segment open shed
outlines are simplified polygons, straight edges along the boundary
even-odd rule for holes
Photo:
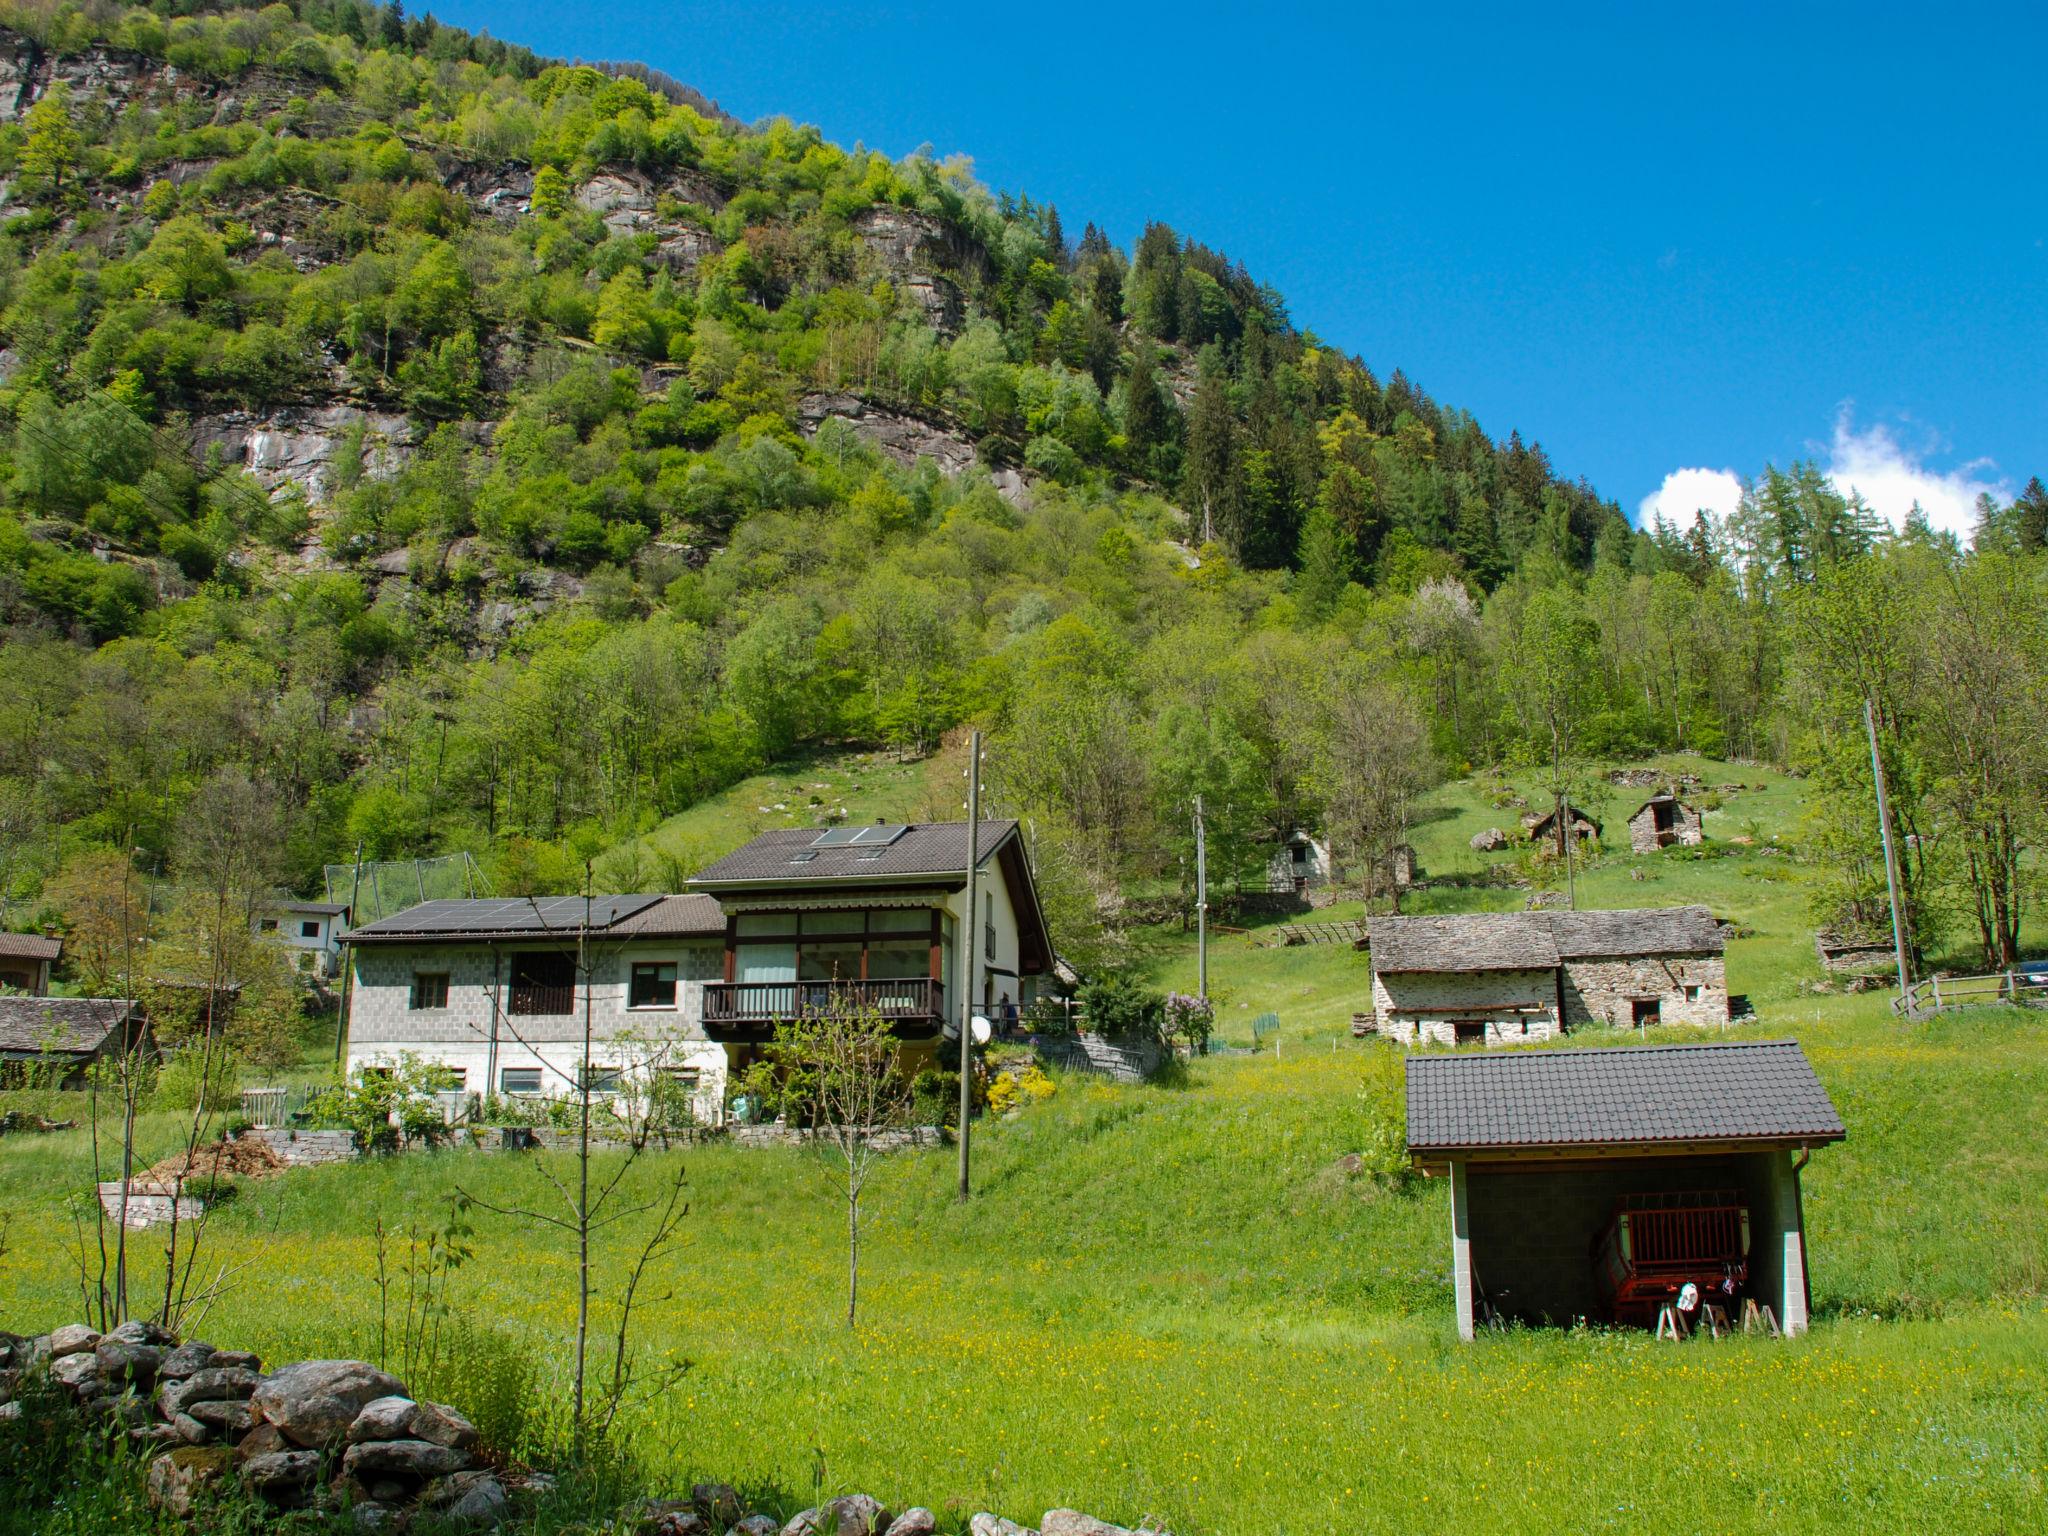
[[[1785,1334],[1804,1331],[1810,1307],[1800,1174],[1813,1148],[1845,1138],[1843,1123],[1796,1041],[1411,1056],[1406,1063],[1407,1139],[1413,1164],[1451,1179],[1453,1275],[1460,1335],[1471,1339],[1483,1310],[1532,1324],[1568,1325],[1581,1319],[1647,1325],[1688,1280],[1733,1311],[1746,1299],[1768,1308]]]

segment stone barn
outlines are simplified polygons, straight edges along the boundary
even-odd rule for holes
[[[1844,1125],[1796,1041],[1414,1056],[1406,1062],[1407,1142],[1414,1166],[1451,1180],[1453,1278],[1459,1334],[1470,1340],[1480,1324],[1499,1320],[1565,1327],[1582,1320],[1650,1326],[1688,1283],[1738,1327],[1753,1303],[1757,1321],[1795,1335],[1808,1325],[1810,1295],[1800,1174],[1814,1148],[1844,1139]]]
[[[1583,1026],[1639,1027],[1667,1023],[1722,1025],[1730,1018],[1721,925],[1704,906],[1661,909],[1467,914],[1447,916],[1373,918],[1365,941],[1372,955],[1375,1030],[1407,1044],[1504,1045],[1543,1039]]]
[[[96,1062],[132,1052],[155,1057],[156,1043],[141,1005],[133,1000],[0,996],[0,1086],[28,1085],[73,1088],[85,1086],[87,1070]]]
[[[1636,853],[1652,853],[1670,845],[1699,846],[1703,841],[1701,812],[1681,801],[1674,793],[1666,791],[1653,796],[1627,818],[1632,850]]]
[[[1560,829],[1560,810],[1554,810],[1524,816],[1521,822],[1528,842],[1553,842],[1562,854],[1565,844]],[[1596,818],[1567,803],[1562,807],[1563,825],[1568,828],[1573,839],[1581,843],[1597,841],[1601,834],[1601,824]]]

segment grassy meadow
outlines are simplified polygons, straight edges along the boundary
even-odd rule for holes
[[[1134,1088],[1066,1077],[1051,1101],[975,1132],[976,1200],[955,1203],[950,1149],[894,1157],[872,1186],[860,1329],[844,1327],[844,1207],[815,1155],[709,1146],[684,1153],[692,1199],[686,1245],[644,1307],[639,1333],[651,1355],[691,1362],[676,1386],[628,1411],[631,1450],[650,1492],[726,1478],[787,1513],[826,1493],[865,1488],[892,1503],[929,1502],[954,1529],[983,1507],[1031,1522],[1055,1504],[1196,1533],[1943,1530],[2010,1533],[2048,1529],[2048,1173],[2048,1019],[2000,1010],[1909,1026],[1874,996],[1817,995],[1794,861],[1744,851],[1714,859],[1610,857],[1583,877],[1583,905],[1704,901],[1754,932],[1731,947],[1731,982],[1761,1014],[1734,1037],[1800,1037],[1851,1127],[1847,1143],[1818,1152],[1804,1177],[1817,1323],[1803,1340],[1659,1344],[1639,1334],[1529,1330],[1459,1344],[1450,1312],[1447,1191],[1439,1181],[1388,1184],[1342,1169],[1400,1056],[1348,1036],[1369,979],[1364,960],[1342,946],[1269,947],[1258,933],[1219,935],[1211,962],[1228,1042],[1246,1043],[1255,1011],[1282,1015],[1281,1050],[1201,1060],[1175,1083]],[[378,1350],[375,1222],[437,1224],[459,1188],[500,1203],[536,1197],[541,1179],[515,1155],[451,1151],[300,1172],[249,1187],[224,1206],[208,1237],[217,1259],[243,1265],[203,1331],[278,1358]],[[571,1243],[479,1215],[472,1258],[452,1281],[463,1336],[435,1383],[513,1448],[537,1438],[565,1362],[574,1301]],[[90,1185],[86,1135],[0,1138],[0,1206],[12,1215],[0,1272],[0,1325],[41,1330],[80,1312],[66,1203]],[[1478,881],[1471,832],[1512,818],[1453,785],[1417,840],[1426,873],[1474,880],[1417,893],[1416,905],[1510,906],[1526,893]],[[1798,786],[1750,766],[1724,774],[1761,784],[1709,818],[1709,838],[1791,832]],[[1162,983],[1192,980],[1192,946],[1175,928],[1145,939]],[[152,1116],[146,1132],[167,1151],[176,1126]],[[1609,834],[1640,797],[1616,792]],[[651,1190],[667,1160],[632,1174]]]

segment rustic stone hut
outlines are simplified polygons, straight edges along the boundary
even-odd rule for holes
[[[1564,844],[1559,825],[1559,808],[1524,816],[1521,821],[1528,841],[1535,842],[1551,841],[1562,849]],[[1567,802],[1563,806],[1564,825],[1576,841],[1583,843],[1598,840],[1602,827],[1598,820]]]
[[[1371,919],[1366,942],[1372,953],[1376,1032],[1407,1044],[1500,1045],[1545,1039],[1581,1026],[1639,1027],[1663,1023],[1725,1025],[1729,1012],[1722,929],[1706,907],[1640,910],[1497,913]]]
[[[1789,1335],[1804,1331],[1811,1311],[1799,1174],[1814,1148],[1844,1139],[1844,1124],[1795,1041],[1410,1057],[1406,1064],[1407,1144],[1415,1167],[1451,1178],[1453,1275],[1459,1333],[1470,1340],[1483,1316],[1562,1326],[1585,1318],[1648,1326],[1689,1281],[1737,1323],[1752,1302]]]
[[[1652,853],[1670,845],[1697,846],[1703,842],[1701,813],[1668,790],[1654,795],[1631,814],[1627,822],[1633,851],[1637,853]]]
[[[95,1061],[133,1050],[154,1055],[155,1043],[141,1005],[128,999],[0,997],[0,1082],[48,1073],[59,1088],[81,1086],[87,1069]]]

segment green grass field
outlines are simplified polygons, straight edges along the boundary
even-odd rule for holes
[[[1892,1018],[1881,994],[1820,997],[1792,860],[1745,854],[1705,860],[1608,858],[1584,877],[1582,904],[1704,901],[1756,932],[1730,949],[1731,983],[1762,1015],[1735,1037],[1800,1037],[1850,1126],[1849,1141],[1816,1154],[1805,1181],[1817,1324],[1803,1340],[1658,1344],[1639,1334],[1531,1330],[1459,1344],[1450,1310],[1447,1191],[1433,1180],[1393,1188],[1338,1165],[1359,1144],[1370,1091],[1399,1073],[1397,1053],[1348,1038],[1369,977],[1363,960],[1341,946],[1261,947],[1255,934],[1221,936],[1211,966],[1229,1040],[1247,1040],[1252,1011],[1282,1015],[1281,1051],[1198,1061],[1180,1084],[1130,1089],[1069,1077],[1051,1102],[976,1131],[976,1200],[956,1205],[949,1150],[895,1157],[873,1187],[861,1329],[844,1329],[843,1207],[820,1160],[806,1153],[708,1147],[685,1154],[693,1201],[686,1248],[643,1316],[649,1350],[693,1362],[678,1388],[630,1411],[631,1446],[651,1492],[718,1476],[788,1511],[850,1488],[935,1507],[956,1527],[981,1507],[1030,1521],[1059,1503],[1195,1533],[1907,1530],[2016,1533],[2048,1529],[2048,1152],[2039,1130],[2048,1091],[2048,1019],[2001,1010],[1910,1026]],[[240,1272],[203,1331],[277,1357],[376,1351],[373,1223],[438,1220],[458,1186],[504,1201],[532,1196],[540,1180],[516,1155],[446,1152],[289,1174],[225,1204],[209,1239]],[[574,1305],[569,1244],[484,1217],[454,1293],[473,1335],[447,1388],[504,1441],[535,1434],[527,1372],[559,1382]],[[0,1326],[40,1330],[80,1313],[64,1202],[89,1186],[86,1138],[79,1132],[0,1140],[0,1202],[13,1218],[0,1272]],[[1477,873],[1465,838],[1499,814],[1453,786],[1418,847],[1430,875]],[[1721,813],[1790,832],[1798,786],[1745,767],[1727,774],[1772,785]],[[1147,938],[1161,981],[1191,980],[1189,941],[1164,930]],[[1426,902],[1509,905],[1522,891],[1467,884],[1419,894]],[[166,1151],[176,1127],[152,1116],[147,1132]]]

